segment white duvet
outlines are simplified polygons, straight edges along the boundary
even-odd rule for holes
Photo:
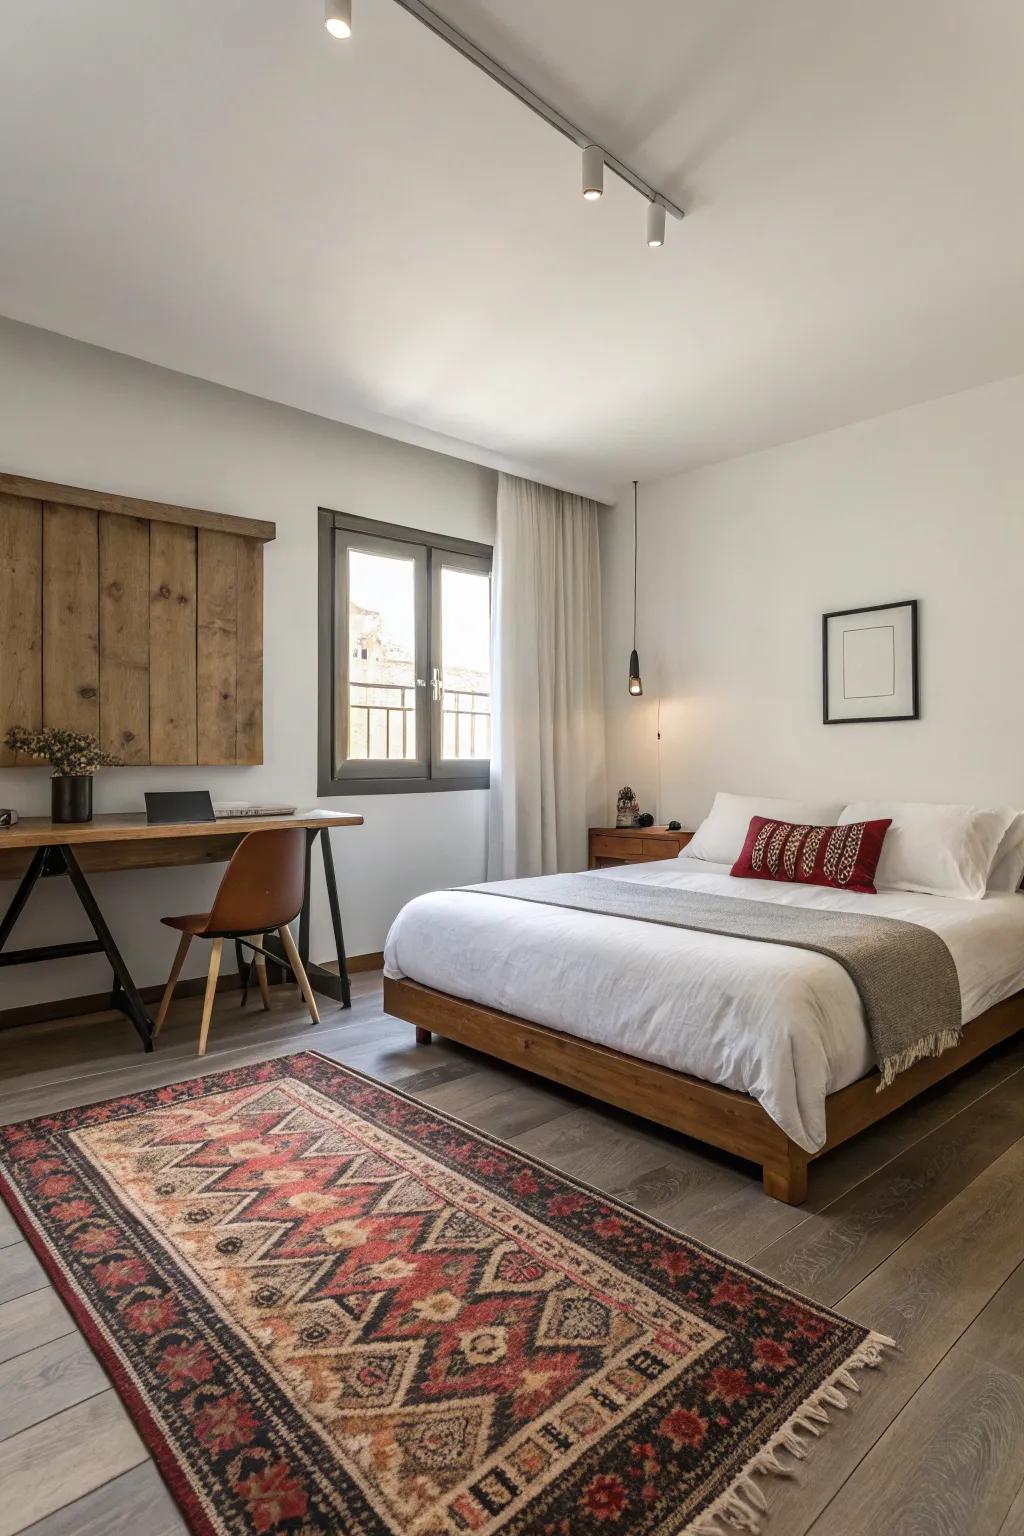
[[[396,917],[385,947],[385,975],[415,981],[752,1095],[794,1141],[812,1153],[825,1141],[825,1097],[871,1070],[874,1056],[856,987],[839,963],[809,951],[459,891],[441,891],[414,899]],[[871,896],[823,888],[731,878],[727,866],[685,858],[603,870],[602,879],[639,881],[756,900],[859,911],[917,922],[942,935],[956,964],[967,1021],[1024,986],[1024,893],[965,900],[890,890]]]

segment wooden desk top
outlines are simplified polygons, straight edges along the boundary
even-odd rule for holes
[[[251,831],[284,828],[314,829],[363,825],[363,817],[359,814],[312,810],[285,817],[240,817],[210,821],[164,824],[149,824],[144,814],[103,814],[86,823],[61,824],[43,816],[22,818],[13,828],[0,828],[0,849],[31,848],[56,844],[102,844],[188,838],[208,838],[222,834],[240,835]]]

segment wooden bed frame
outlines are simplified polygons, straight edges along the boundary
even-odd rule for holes
[[[807,1163],[882,1118],[1024,1027],[1024,992],[1019,992],[969,1023],[960,1045],[934,1058],[926,1058],[901,1074],[889,1088],[878,1094],[878,1072],[873,1072],[827,1097],[827,1140],[818,1153],[809,1154],[789,1139],[754,1098],[696,1078],[406,980],[384,980],[384,1011],[415,1025],[417,1043],[429,1043],[434,1032],[654,1122],[761,1164],[765,1193],[794,1206],[807,1198]]]

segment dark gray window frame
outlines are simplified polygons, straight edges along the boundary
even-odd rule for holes
[[[390,793],[420,793],[490,787],[490,764],[473,762],[445,763],[439,760],[437,712],[431,703],[431,669],[438,664],[438,639],[433,622],[438,576],[446,555],[463,556],[467,569],[492,564],[492,546],[319,508],[318,795],[322,797]],[[379,542],[383,554],[387,545],[408,544],[411,551],[425,551],[425,560],[417,559],[417,671],[424,670],[417,683],[424,695],[425,707],[417,710],[417,760],[394,760],[365,775],[336,770],[335,742],[338,724],[335,707],[347,669],[347,639],[339,651],[337,584],[337,545],[347,543],[346,535],[355,537],[364,548]]]

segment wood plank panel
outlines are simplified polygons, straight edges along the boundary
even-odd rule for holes
[[[43,506],[43,725],[99,734],[98,574],[97,513],[88,510],[48,503]]]
[[[26,1241],[21,1240],[0,1249],[0,1304],[16,1299],[48,1284],[45,1272]]]
[[[875,1268],[897,1245],[946,1205],[981,1172],[1024,1135],[1024,1095],[1019,1074],[985,1095],[985,1114],[966,1118],[961,1114],[945,1123],[828,1206],[826,1224],[806,1220],[801,1228],[759,1251],[754,1262],[760,1271],[825,1305],[832,1305]]]
[[[111,493],[69,486],[11,474],[0,474],[0,492],[65,505],[143,518],[151,522],[165,522],[175,525],[209,528],[234,533],[262,541],[272,541],[276,536],[276,527],[273,522],[192,508]]]
[[[237,636],[237,540],[233,535],[202,529],[198,533],[197,716],[197,750],[199,763],[214,765],[234,764],[236,760]]]
[[[105,512],[99,514],[98,529],[99,562],[100,738],[102,746],[131,766],[150,762],[150,623],[149,619],[150,525],[143,520]]]
[[[10,1536],[148,1459],[146,1450],[113,1390],[106,1390],[0,1443],[0,1484],[4,1496],[0,1506],[0,1536]]]
[[[0,1305],[0,1363],[68,1334],[76,1332],[73,1320],[53,1288],[46,1286]]]
[[[863,1392],[847,1412],[836,1416],[828,1432],[815,1443],[805,1477],[761,1479],[761,1489],[769,1504],[766,1528],[792,1534],[807,1531],[886,1429],[1024,1257],[1024,1143],[1019,1141],[842,1299],[841,1312],[895,1338],[901,1348],[862,1384]],[[819,1529],[838,1536],[841,1526],[827,1523]]]
[[[19,1240],[20,1236],[20,1230],[6,1205],[0,1203],[0,1248],[5,1247]]]
[[[196,546],[197,532],[192,528],[153,522],[150,527],[149,591],[150,595],[150,761],[155,765],[191,765],[197,763],[196,683],[197,563]]]
[[[12,766],[20,759],[3,746],[3,737],[14,724],[38,729],[42,719],[42,502],[0,493],[0,635],[3,645],[3,663],[0,667],[0,766]]]
[[[237,570],[236,579],[237,603],[236,680],[236,762],[243,764],[262,764],[263,758],[263,545],[249,538],[237,538],[236,543]]]
[[[1014,1502],[998,1532],[998,1536],[1024,1536],[1024,1479],[1021,1484]]]
[[[1024,1268],[1018,1267],[910,1400],[813,1526],[811,1536],[872,1536],[881,1531],[927,1531],[930,1536],[990,1536],[999,1530],[1018,1490],[1024,1465],[1024,1343],[1019,1323],[1024,1305]]]
[[[147,1461],[31,1526],[24,1536],[188,1536],[188,1529],[153,1462]]]
[[[109,1388],[109,1380],[81,1333],[74,1331],[23,1352],[0,1365],[0,1442]]]

